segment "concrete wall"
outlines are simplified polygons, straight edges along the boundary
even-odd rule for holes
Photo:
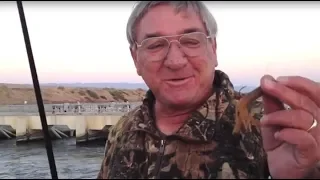
[[[11,117],[13,116],[6,117],[0,116],[0,125],[9,125],[13,128],[16,129],[16,122],[18,118],[19,120],[19,117]]]
[[[71,130],[75,130],[77,138],[85,136],[88,134],[88,131],[98,131],[102,130],[105,126],[109,126],[113,125],[119,121],[120,117],[125,113],[119,113],[112,115],[46,115],[48,126],[57,126],[62,125],[66,126]],[[30,130],[42,130],[42,127],[40,117],[36,115],[22,116],[14,116],[0,116],[0,125],[9,125],[16,130],[16,137],[22,136],[26,136],[27,132],[30,132]]]

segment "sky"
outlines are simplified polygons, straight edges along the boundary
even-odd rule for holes
[[[126,38],[126,24],[135,2],[58,2],[23,2],[24,9],[38,75],[40,83],[68,83],[81,82],[85,83],[110,82],[143,82],[142,78],[137,75],[129,50],[129,45]],[[320,82],[320,2],[205,2],[218,23],[217,54],[219,64],[218,68],[228,74],[235,85],[258,85],[260,78],[265,74],[269,74],[275,77],[282,75],[298,75],[307,77]],[[16,1],[6,2],[0,1],[0,83],[32,83],[30,71]]]

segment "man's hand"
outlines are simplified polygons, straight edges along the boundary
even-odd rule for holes
[[[263,140],[263,144],[268,156],[268,162],[270,173],[273,178],[301,178],[308,177],[314,170],[318,161],[320,160],[320,85],[312,80],[302,77],[293,76],[287,77],[279,77],[276,81],[270,76],[264,76],[261,80],[261,87],[265,95],[263,96],[264,108],[265,114],[261,121],[261,131]],[[284,104],[290,105],[291,109],[287,110],[284,106]],[[315,120],[318,125],[310,129]]]

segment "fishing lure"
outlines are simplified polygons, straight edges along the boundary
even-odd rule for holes
[[[235,126],[233,130],[233,133],[236,134],[240,132],[251,132],[252,130],[252,126],[256,126],[259,130],[259,124],[260,126],[259,120],[256,119],[251,116],[248,109],[249,109],[248,106],[249,104],[257,99],[262,96],[262,91],[260,86],[252,91],[246,94],[245,96],[241,97],[239,101],[236,105],[235,124]]]

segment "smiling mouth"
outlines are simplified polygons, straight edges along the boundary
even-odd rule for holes
[[[166,81],[169,85],[176,86],[180,86],[185,84],[189,82],[192,78],[191,77],[187,77],[185,78],[181,78],[171,79]]]
[[[179,78],[175,79],[170,79],[170,81],[181,81],[186,79],[188,78]]]

